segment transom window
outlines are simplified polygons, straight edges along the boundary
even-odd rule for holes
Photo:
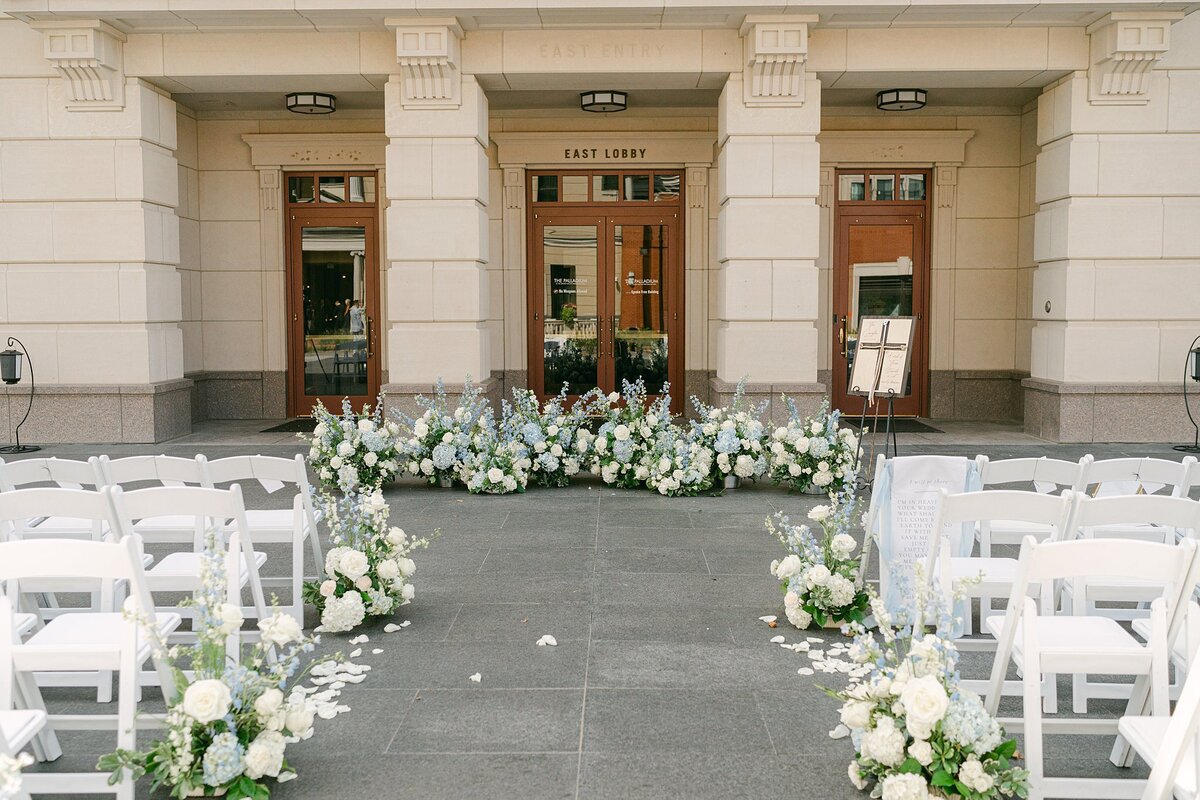
[[[376,201],[376,175],[372,173],[343,173],[322,172],[318,173],[287,173],[287,201],[292,204],[340,204],[373,205]]]
[[[866,173],[838,173],[838,202],[903,202],[924,201],[926,197],[926,174],[900,171],[871,171]]]
[[[611,170],[584,174],[567,172],[530,173],[530,196],[532,203],[561,206],[573,204],[656,205],[678,205],[680,197],[682,177],[679,171],[631,170]]]

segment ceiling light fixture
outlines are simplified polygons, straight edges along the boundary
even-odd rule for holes
[[[336,99],[335,95],[315,92],[297,92],[287,94],[285,100],[287,110],[295,113],[306,114],[330,114],[336,110],[335,103]]]
[[[904,111],[915,110],[925,107],[927,100],[927,92],[923,89],[890,89],[879,91],[876,96],[876,104],[878,109],[886,111]]]
[[[622,91],[608,90],[594,90],[580,93],[580,101],[582,110],[595,113],[612,113],[627,110],[627,93]]]

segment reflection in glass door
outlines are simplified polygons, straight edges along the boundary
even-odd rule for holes
[[[641,377],[651,391],[655,391],[665,382],[669,381],[669,359],[665,276],[669,257],[669,227],[662,224],[615,224],[612,228],[614,274],[613,278],[614,297],[611,329],[614,333],[614,387],[621,387],[623,379],[633,382]]]
[[[293,415],[306,415],[318,399],[332,409],[340,409],[342,398],[349,398],[356,407],[374,401],[379,384],[377,327],[377,278],[374,214],[330,215],[313,208],[311,213],[299,211],[289,215],[291,227],[289,269],[291,319],[289,387],[290,408]]]
[[[543,393],[554,396],[567,386],[572,394],[581,394],[597,384],[598,377],[600,319],[598,224],[587,225],[548,224],[542,228],[542,299],[540,316],[543,357]]]

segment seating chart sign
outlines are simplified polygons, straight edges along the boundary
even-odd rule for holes
[[[848,390],[850,394],[867,395],[869,405],[873,403],[877,394],[898,397],[907,395],[909,365],[915,322],[913,317],[863,317],[860,322],[858,337]]]
[[[937,510],[939,490],[944,489],[951,493],[959,493],[968,488],[968,478],[974,462],[965,457],[918,456],[896,458],[891,461],[891,477],[887,496],[881,498],[883,519],[880,526],[880,591],[889,609],[894,612],[911,602],[911,597],[892,591],[897,586],[912,586],[914,565],[927,561],[930,551],[930,534]],[[958,547],[952,546],[951,550],[957,552]]]

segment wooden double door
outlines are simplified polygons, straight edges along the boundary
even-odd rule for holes
[[[529,384],[540,396],[553,396],[567,386],[569,396],[576,397],[598,387],[607,393],[621,390],[622,381],[642,379],[652,395],[667,381],[674,385],[677,399],[683,386],[682,270],[678,210],[663,208],[656,213],[589,207],[535,210],[532,216],[529,273]]]
[[[853,417],[862,413],[864,397],[850,393],[848,385],[856,353],[860,320],[864,317],[912,317],[915,325],[906,393],[894,401],[897,416],[920,416],[927,413],[929,338],[929,171],[914,169],[840,169],[836,171],[833,278],[832,391],[834,406]],[[878,400],[868,413],[886,413],[886,401]]]

